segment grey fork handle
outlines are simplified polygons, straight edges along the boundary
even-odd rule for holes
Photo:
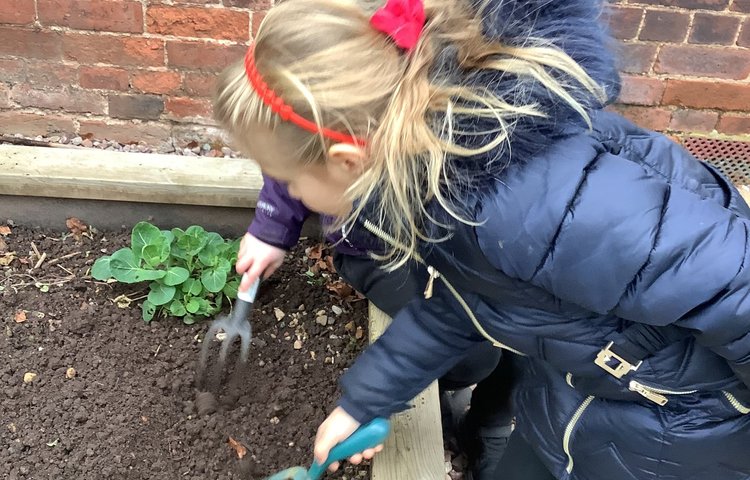
[[[231,317],[231,322],[236,325],[238,325],[245,321],[248,321],[254,304],[238,298],[235,302]]]

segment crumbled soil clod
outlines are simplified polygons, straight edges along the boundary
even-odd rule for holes
[[[214,394],[210,392],[201,392],[196,396],[195,403],[195,407],[197,411],[198,415],[203,416],[209,415],[216,412],[218,405],[218,403]]]

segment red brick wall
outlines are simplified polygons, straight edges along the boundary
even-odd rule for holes
[[[620,41],[621,69],[623,73],[623,90],[617,110],[645,127],[670,132],[677,136],[689,133],[705,133],[714,131],[729,136],[750,136],[750,0],[611,0],[611,24],[613,32]]]
[[[271,0],[164,0],[165,4],[156,0],[0,0],[0,133],[47,134],[54,132],[85,134],[126,142],[140,140],[159,144],[174,136],[179,141],[218,134],[210,118],[210,97],[216,72],[242,54]],[[717,130],[726,135],[750,135],[750,0],[612,0],[611,25],[620,42],[625,85],[618,110],[645,126],[677,134]]]
[[[215,77],[219,70],[242,55],[271,0],[172,0],[167,4],[154,0],[0,0],[0,133],[46,134],[56,132],[87,134],[126,142],[144,140],[150,143],[160,143],[172,136],[185,139],[198,134],[216,134],[211,128],[210,98]]]

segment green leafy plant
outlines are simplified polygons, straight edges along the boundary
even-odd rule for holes
[[[221,310],[224,301],[236,298],[240,279],[232,267],[236,261],[240,240],[225,240],[219,234],[207,231],[199,226],[191,226],[185,230],[180,229],[162,230],[147,222],[140,222],[132,229],[131,246],[118,250],[111,255],[98,258],[92,268],[91,275],[98,280],[108,280],[112,278],[123,283],[149,282],[149,293],[142,306],[143,320],[149,322],[156,316],[170,315],[183,318],[184,323],[192,325],[199,316],[211,317]]]

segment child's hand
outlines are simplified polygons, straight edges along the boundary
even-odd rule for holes
[[[346,439],[361,425],[345,411],[341,407],[337,407],[320,426],[318,429],[315,442],[314,453],[316,461],[320,464],[324,463],[328,456],[329,451],[339,443]],[[375,454],[383,449],[383,445],[378,445],[377,447],[363,451],[361,454],[356,454],[349,458],[349,461],[354,464],[359,464],[364,459],[371,459]],[[338,468],[339,464],[337,461],[329,466],[329,470],[334,471]]]
[[[241,291],[246,291],[259,277],[266,278],[275,272],[283,262],[286,252],[282,249],[273,246],[266,243],[247,233],[243,238],[241,242],[238,254],[238,259],[236,263],[236,271],[240,274],[247,273],[242,280],[239,289]]]

